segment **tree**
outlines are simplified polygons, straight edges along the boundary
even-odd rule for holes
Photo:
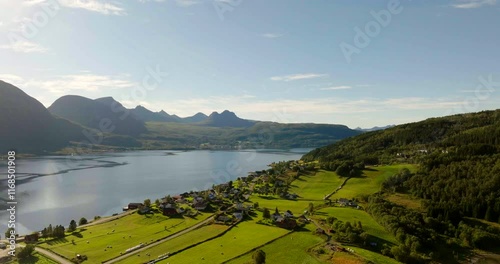
[[[28,244],[17,253],[17,257],[21,260],[25,259],[30,257],[31,255],[35,250],[35,246],[32,244]]]
[[[160,205],[161,204],[159,199],[156,199],[155,201],[155,205],[157,206],[157,209]]]
[[[258,251],[255,251],[252,257],[254,261],[255,264],[265,264],[265,260],[266,256],[265,252],[261,250],[256,250]]]
[[[270,219],[271,217],[269,209],[265,208],[264,207],[263,214],[263,218],[266,219]]]
[[[253,206],[255,209],[259,208],[259,203],[257,202],[255,202]]]
[[[79,225],[82,226],[80,225],[84,225],[88,223],[88,220],[84,217],[82,217],[79,221]]]
[[[313,215],[314,211],[314,207],[313,203],[309,203],[308,207],[308,211],[309,215]]]
[[[146,207],[150,207],[151,205],[151,200],[150,199],[146,199],[144,200],[144,204]]]
[[[15,231],[15,229],[13,228],[8,228],[5,233],[5,238],[8,239],[11,235],[11,231]]]
[[[71,232],[75,231],[77,228],[77,224],[75,220],[71,220],[68,228],[68,231]]]

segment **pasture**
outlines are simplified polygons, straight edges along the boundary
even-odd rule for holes
[[[370,235],[393,244],[398,244],[394,236],[388,232],[379,224],[366,212],[362,210],[358,210],[353,208],[343,207],[327,207],[329,208],[324,208],[316,212],[312,218],[320,219],[324,219],[329,216],[335,217],[339,220],[346,222],[348,221],[352,223],[360,221],[366,233]]]
[[[199,243],[216,236],[220,234],[229,228],[229,226],[223,225],[215,225],[211,225],[205,226],[188,233],[170,240],[139,253],[135,254],[130,257],[116,263],[123,264],[130,264],[143,263],[156,258],[160,255],[168,253],[172,253],[186,248],[197,243]]]
[[[262,250],[266,253],[266,263],[297,263],[298,260],[303,264],[319,264],[323,263],[307,252],[309,249],[324,241],[321,237],[312,234],[310,229],[306,231],[294,232],[268,244],[260,248]],[[253,251],[228,262],[228,264],[249,264],[253,263],[252,258]],[[312,228],[312,225],[307,226]]]
[[[142,243],[147,244],[157,240],[171,235],[177,232],[194,225],[199,222],[206,219],[210,215],[206,214],[199,215],[195,218],[183,217],[185,218],[169,218],[158,214],[152,215],[140,215],[136,213],[127,216],[101,224],[89,226],[72,234],[68,235],[62,239],[48,241],[39,246],[53,251],[63,256],[68,259],[74,258],[77,254],[88,256],[88,262],[95,263],[99,263],[117,256],[129,249]]]
[[[257,224],[255,221],[246,221],[240,223],[236,226],[220,237],[202,244],[186,250],[179,254],[158,263],[173,263],[180,264],[184,263],[188,264],[195,263],[208,263],[206,264],[219,263],[228,260],[246,253],[253,249],[282,236],[290,232],[284,229]]]

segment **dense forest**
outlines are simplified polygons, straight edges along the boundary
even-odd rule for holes
[[[430,119],[416,123],[402,125],[382,131],[371,132],[356,136],[310,152],[302,158],[306,161],[317,160],[322,168],[336,170],[341,167],[353,168],[352,172],[340,176],[355,176],[356,169],[368,165],[403,163],[412,163],[420,165],[415,173],[405,170],[389,178],[383,183],[381,192],[363,199],[367,204],[367,211],[382,225],[396,237],[400,244],[386,247],[382,253],[405,263],[416,263],[427,262],[432,259],[447,263],[454,263],[451,259],[443,260],[461,250],[476,248],[486,250],[500,250],[500,229],[484,223],[491,222],[500,223],[500,110]],[[412,210],[393,203],[385,199],[386,195],[395,192],[407,194],[422,202],[422,211]]]

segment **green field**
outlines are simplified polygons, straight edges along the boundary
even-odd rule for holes
[[[179,264],[184,263],[188,264],[195,263],[208,263],[206,264],[220,263],[246,253],[250,250],[288,233],[289,231],[284,229],[257,224],[255,221],[248,221],[240,223],[225,234],[223,236],[194,247],[182,252],[181,253],[158,263],[172,263]]]
[[[311,255],[307,252],[310,248],[324,241],[323,239],[318,236],[312,234],[310,230],[307,231],[295,232],[288,235],[260,248],[262,250],[266,253],[266,263],[297,263],[298,260],[303,264],[319,264],[323,263]],[[252,264],[252,257],[253,251],[228,262],[228,264]]]
[[[87,255],[90,263],[99,263],[117,256],[122,252],[141,243],[148,244],[159,239],[166,237],[191,226],[207,218],[209,214],[198,215],[196,219],[187,217],[183,218],[174,218],[170,219],[159,214],[146,216],[135,213],[134,214],[115,220],[101,224],[90,226],[80,232],[69,235],[62,239],[50,241],[39,246],[52,250],[68,259],[74,258],[76,254]],[[71,241],[74,240],[74,245]]]
[[[158,256],[169,252],[172,253],[182,249],[184,249],[191,245],[204,241],[208,239],[216,236],[220,234],[229,228],[229,226],[223,225],[215,225],[211,225],[205,226],[188,233],[146,250],[140,253],[134,255],[116,263],[123,264],[132,264],[148,262],[149,260],[157,258]],[[151,257],[147,256],[148,253]]]
[[[394,264],[400,264],[400,262],[396,261],[396,260],[377,253],[364,249],[356,247],[349,247],[354,250],[356,254],[374,263]]]
[[[335,172],[320,170],[314,175],[310,175],[302,176],[297,180],[292,183],[292,187],[290,190],[291,193],[296,193],[304,199],[318,201],[322,201],[324,197],[332,192],[336,189],[342,184],[345,179],[338,176]]]
[[[313,218],[324,219],[329,216],[335,217],[344,222],[350,221],[351,223],[361,221],[364,230],[368,234],[386,241],[397,245],[396,239],[379,224],[365,211],[346,207],[327,207],[329,208],[324,208],[316,212]]]
[[[344,187],[335,194],[331,196],[331,199],[346,198],[354,198],[360,195],[367,195],[372,194],[381,190],[381,186],[383,181],[384,181],[389,177],[394,175],[404,168],[408,168],[411,172],[417,169],[414,165],[406,164],[399,165],[393,165],[373,167],[367,167],[367,169],[363,171],[363,177],[356,177],[349,179]]]
[[[250,201],[259,203],[259,207],[263,208],[266,207],[273,210],[276,206],[281,211],[291,210],[296,215],[302,214],[307,208],[309,203],[311,202],[316,205],[324,204],[323,199],[325,195],[330,193],[339,186],[340,186],[344,179],[339,178],[334,172],[320,170],[316,175],[303,175],[298,179],[293,182],[289,192],[298,194],[299,198],[296,200],[291,200],[283,199],[277,196],[261,196],[253,195]]]
[[[36,252],[30,257],[22,261],[18,261],[13,259],[7,262],[5,262],[3,263],[10,264],[18,263],[21,264],[57,264],[57,262],[51,260],[43,255]]]

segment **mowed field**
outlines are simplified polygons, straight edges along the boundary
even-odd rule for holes
[[[4,262],[2,263],[11,264],[34,264],[32,263],[41,264],[57,264],[57,262],[51,260],[43,255],[36,252],[32,254],[32,256],[22,261],[20,261],[12,259],[11,261]]]
[[[260,248],[262,250],[266,253],[266,263],[290,263],[313,264],[319,264],[324,263],[308,253],[309,249],[318,244],[323,242],[324,240],[318,236],[312,234],[312,230],[308,230],[306,231],[294,232],[268,244]],[[252,256],[253,252],[250,252],[226,263],[229,264],[253,264]],[[308,228],[313,228],[313,226],[309,224]]]
[[[222,236],[202,244],[183,251],[181,254],[175,255],[159,263],[181,264],[204,263],[210,264],[223,262],[244,254],[252,249],[260,246],[284,235],[291,231],[279,228],[257,224],[255,221],[246,221],[238,224]]]
[[[208,218],[208,214],[199,215],[195,218],[169,218],[159,214],[151,215],[140,215],[134,212],[134,214],[101,224],[90,226],[79,232],[69,235],[62,239],[50,241],[39,246],[49,249],[63,256],[68,259],[74,258],[76,254],[87,255],[89,263],[99,263],[117,256],[122,252],[141,243],[148,244],[159,239],[169,236]]]
[[[123,264],[130,264],[143,263],[156,258],[160,255],[168,253],[172,253],[186,248],[197,243],[199,243],[216,236],[220,234],[229,228],[229,226],[223,225],[217,225],[215,224],[202,227],[186,234],[178,237],[156,246],[118,262],[116,263]]]
[[[327,207],[329,208],[324,208],[316,212],[313,218],[324,219],[329,216],[332,216],[344,222],[348,221],[352,223],[360,221],[362,225],[365,232],[372,236],[379,238],[385,241],[394,244],[398,244],[394,236],[388,232],[379,224],[365,211],[347,207]]]
[[[277,206],[280,211],[290,210],[296,215],[301,215],[311,202],[315,205],[319,205],[324,203],[323,199],[326,194],[330,193],[339,186],[340,186],[344,179],[340,178],[335,172],[321,170],[314,175],[303,175],[292,183],[292,186],[289,191],[291,193],[296,193],[300,197],[296,200],[283,199],[277,196],[266,196],[252,195],[250,199],[253,203],[258,202],[260,208],[267,208],[273,211]]]
[[[373,167],[367,167],[367,169],[363,171],[363,177],[356,177],[349,179],[344,187],[332,196],[331,195],[331,199],[348,198],[348,199],[357,197],[360,195],[367,195],[375,193],[380,191],[382,183],[388,178],[396,174],[405,167],[411,171],[416,171],[416,166],[409,164],[400,164],[398,165],[393,165]]]

